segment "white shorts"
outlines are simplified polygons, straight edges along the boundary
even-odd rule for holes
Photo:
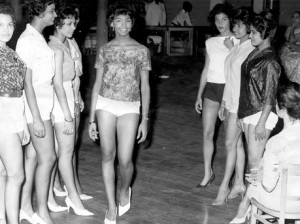
[[[257,125],[258,122],[262,113],[262,111],[261,111],[257,113],[246,117],[242,119],[241,118],[242,123],[247,124]],[[271,112],[270,113],[267,120],[265,125],[266,129],[271,130],[273,130],[276,125],[278,120],[278,116],[275,113]]]
[[[74,113],[75,109],[74,94],[71,81],[67,81],[63,82],[63,85],[67,100],[68,106],[72,117],[74,120],[75,115]],[[54,101],[54,105],[53,109],[52,114],[53,123],[57,123],[64,122],[65,120],[65,116],[58,101],[56,94],[55,93]]]
[[[127,114],[132,113],[140,114],[140,101],[133,101],[135,102],[126,101],[114,100],[103,97],[99,95],[98,96],[96,106],[96,110],[103,110],[109,112],[113,114],[117,117]]]

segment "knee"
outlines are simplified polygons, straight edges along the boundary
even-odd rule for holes
[[[102,162],[109,162],[114,161],[115,157],[115,152],[105,152],[107,153],[102,153]]]
[[[203,140],[212,142],[213,140],[214,135],[213,131],[207,130],[209,131],[203,131]]]
[[[119,162],[119,165],[121,169],[129,169],[133,167],[133,164],[131,160],[127,161],[123,161]]]
[[[7,176],[7,180],[10,181],[12,181],[13,182],[15,186],[19,186],[23,183],[25,179],[25,175],[23,169],[21,169],[19,170],[9,174],[8,172]]]
[[[225,146],[227,153],[228,153],[232,152],[236,150],[236,146],[231,139],[229,139],[227,140],[226,138],[225,142]]]
[[[55,154],[54,152],[53,154],[49,154],[40,158],[39,158],[38,162],[40,162],[38,163],[48,167],[53,167],[57,159],[56,155]]]

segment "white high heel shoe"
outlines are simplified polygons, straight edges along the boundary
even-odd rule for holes
[[[48,224],[36,213],[34,213],[32,217],[32,220],[37,224]]]
[[[80,199],[83,200],[88,200],[94,198],[91,196],[87,195],[83,193],[84,194],[79,194]],[[64,184],[64,189],[66,193],[66,197],[68,194],[68,192],[66,187]]]
[[[245,222],[247,218],[248,220],[250,216],[251,206],[249,206],[244,216],[240,218],[235,217],[229,224],[240,224]]]
[[[60,205],[56,206],[55,206],[49,202],[47,204],[50,211],[55,212],[60,212],[65,211],[69,208],[61,206]]]
[[[109,210],[106,210],[105,219],[104,220],[104,224],[116,224],[116,222],[117,210],[116,213],[115,220],[110,220],[106,218],[108,211]]]
[[[82,209],[82,210],[77,209],[73,203],[68,196],[67,196],[65,200],[65,204],[66,202],[68,213],[70,209],[70,206],[74,211],[75,214],[81,216],[92,216],[95,214],[91,212],[86,209]]]
[[[132,191],[130,186],[129,188],[129,201],[125,206],[121,206],[119,202],[119,204],[118,208],[119,214],[119,216],[122,216],[124,214],[130,209],[131,205],[131,195]]]
[[[68,193],[67,191],[61,191],[57,189],[54,187],[53,186],[53,191],[57,197],[65,197],[69,194]]]
[[[33,216],[31,217],[26,213],[24,211],[20,210],[19,215],[19,221],[21,222],[22,220],[26,220],[30,223],[35,224],[37,224],[33,218]],[[35,212],[34,214],[36,214]]]

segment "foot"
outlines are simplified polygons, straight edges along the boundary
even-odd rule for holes
[[[229,195],[230,191],[228,187],[224,189],[224,188],[220,186],[220,188],[219,188],[217,196],[215,200],[212,204],[213,205],[222,205],[226,203],[227,201],[227,196]]]
[[[124,193],[120,192],[120,198],[119,202],[120,206],[124,207],[124,206],[128,204],[130,200],[129,189],[128,187],[128,190],[125,192]]]
[[[246,186],[243,184],[235,184],[232,188],[228,196],[228,199],[233,199],[240,195],[241,195],[243,199],[243,197],[246,191]]]
[[[246,204],[242,201],[239,206],[238,208],[237,215],[235,217],[239,219],[243,218],[243,216],[244,218],[246,214],[248,209],[249,209],[249,205]]]
[[[74,197],[73,195],[73,197],[70,195],[69,194],[69,198],[73,204],[76,208],[76,209],[80,210],[84,210],[85,209],[79,197],[79,196]]]
[[[49,213],[47,212],[46,212],[42,214],[37,212],[36,214],[37,214],[40,219],[42,219],[41,222],[37,222],[37,223],[41,223],[44,224],[44,223],[49,224],[54,224],[54,222],[51,217]],[[42,222],[43,220],[45,222],[43,223]],[[40,220],[35,220],[38,221]]]
[[[110,221],[115,221],[116,220],[117,208],[115,207],[114,209],[108,210],[107,210],[105,215],[105,219],[108,219]]]

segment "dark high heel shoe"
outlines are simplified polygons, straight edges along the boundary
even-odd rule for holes
[[[213,172],[209,180],[205,185],[201,185],[200,182],[197,186],[196,184],[196,188],[201,188],[199,189],[206,188],[207,186],[211,186],[210,185],[215,178],[215,174]]]
[[[241,195],[242,198],[242,200],[246,191],[246,189],[245,185],[242,185],[237,188],[235,190],[234,187],[232,188],[228,196],[228,199],[233,199],[240,195]]]

